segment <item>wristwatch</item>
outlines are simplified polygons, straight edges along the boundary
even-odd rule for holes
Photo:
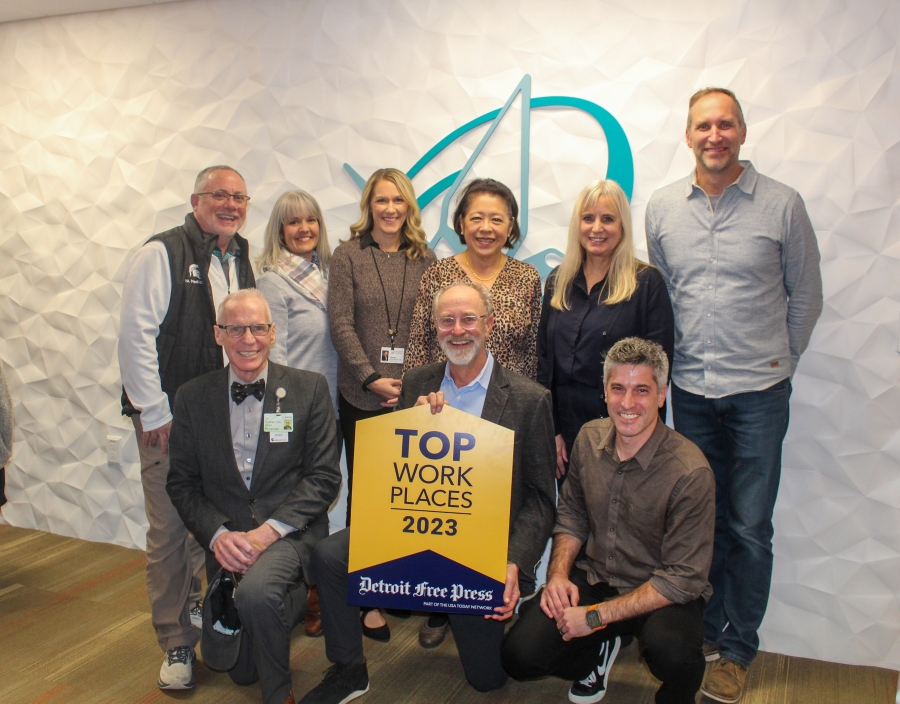
[[[602,619],[599,613],[599,608],[600,604],[591,605],[586,613],[586,624],[594,631],[600,630],[606,628],[607,624],[603,623]]]

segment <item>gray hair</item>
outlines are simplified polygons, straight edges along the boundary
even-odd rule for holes
[[[287,250],[284,240],[283,225],[293,217],[314,216],[319,223],[319,239],[316,249],[321,270],[327,276],[332,254],[326,227],[319,204],[311,194],[301,190],[286,191],[279,197],[274,206],[265,230],[263,252],[257,260],[257,267],[263,271],[277,267],[279,261]]]
[[[467,280],[461,280],[443,287],[434,295],[432,303],[432,317],[437,318],[438,305],[440,298],[449,290],[456,287],[466,287],[476,291],[481,299],[485,310],[485,315],[489,316],[493,314],[492,296],[490,290],[481,284]]]
[[[607,354],[604,363],[604,385],[609,378],[614,368],[624,365],[637,366],[641,365],[650,367],[659,390],[666,386],[668,377],[669,366],[668,359],[662,346],[657,343],[636,337],[629,337],[621,340],[612,347]]]
[[[256,288],[246,288],[234,292],[227,296],[221,303],[218,308],[216,321],[218,325],[223,325],[227,309],[245,301],[252,299],[261,300],[264,306],[267,316],[267,323],[271,323],[271,311],[267,300],[263,294]]]
[[[687,119],[687,130],[691,129],[691,110],[697,101],[707,95],[715,93],[723,94],[731,98],[734,102],[737,109],[737,114],[739,122],[739,127],[745,127],[745,122],[742,108],[734,92],[728,89],[719,87],[706,87],[695,92],[689,100],[689,107]]]
[[[199,172],[195,180],[194,188],[193,190],[194,194],[200,193],[205,186],[210,173],[220,170],[233,172],[239,176],[244,182],[246,186],[246,181],[240,173],[233,167],[226,165],[214,165],[205,168]]]

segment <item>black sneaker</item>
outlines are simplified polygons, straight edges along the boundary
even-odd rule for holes
[[[621,647],[621,638],[617,637],[604,643],[600,650],[597,664],[586,677],[581,680],[573,682],[568,694],[569,701],[575,704],[593,704],[602,700],[605,695],[609,673]]]
[[[310,691],[300,700],[300,704],[345,704],[369,691],[369,682],[366,664],[342,664],[336,663],[328,669],[322,682]]]

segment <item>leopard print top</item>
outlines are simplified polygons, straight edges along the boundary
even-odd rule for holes
[[[503,367],[535,380],[537,375],[537,361],[536,342],[541,310],[541,278],[533,266],[509,257],[491,288],[495,320],[495,325],[486,343],[487,347]],[[432,298],[441,288],[469,277],[452,255],[440,261],[426,270],[421,280],[412,320],[409,340],[403,370],[427,364],[446,361],[438,343],[436,331],[431,321]]]

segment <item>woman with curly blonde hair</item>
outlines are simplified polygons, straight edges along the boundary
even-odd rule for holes
[[[360,201],[361,218],[350,227],[351,237],[336,248],[332,256],[329,280],[329,312],[332,340],[338,355],[338,402],[348,469],[348,490],[352,491],[352,472],[356,422],[390,411],[395,407],[400,392],[401,374],[415,300],[422,274],[435,260],[435,254],[428,248],[412,183],[403,172],[393,168],[378,169],[365,184]],[[351,502],[348,495],[348,525]]]
[[[356,422],[394,410],[401,390],[401,373],[410,332],[410,324],[420,280],[425,270],[437,260],[427,245],[419,208],[411,181],[403,172],[393,168],[378,169],[365,184],[360,201],[361,218],[350,227],[351,237],[336,248],[332,258],[329,282],[329,311],[332,339],[339,357],[338,380],[340,422],[345,445],[348,476],[347,521],[350,525]],[[391,632],[378,610],[364,610],[362,614],[363,634],[377,640],[388,640]]]

